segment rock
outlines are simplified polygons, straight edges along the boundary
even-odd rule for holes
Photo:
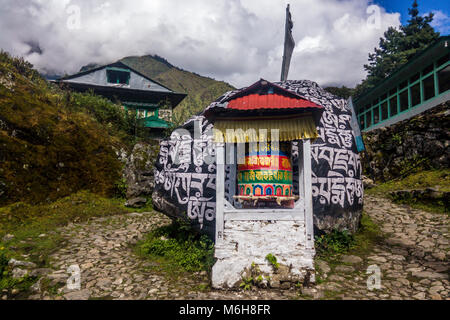
[[[340,265],[336,267],[335,266],[335,271],[345,273],[350,273],[355,271],[356,270],[352,267],[350,266]]]
[[[374,187],[376,186],[373,180],[369,178],[368,177],[363,175],[362,177],[363,185],[365,189],[369,189]]]
[[[30,276],[35,277],[40,277],[49,274],[53,272],[53,270],[48,268],[39,268],[31,270],[30,275]]]
[[[364,260],[363,259],[357,256],[351,255],[344,255],[341,257],[341,261],[345,263],[349,263],[354,264],[360,263]]]
[[[429,289],[429,293],[431,294],[435,294],[441,291],[443,291],[446,289],[443,286],[439,285],[438,286],[434,286]]]
[[[15,279],[17,279],[25,277],[28,273],[28,271],[23,269],[18,268],[14,268],[12,271],[12,277]]]
[[[436,252],[432,254],[433,257],[439,260],[444,261],[446,258],[446,254],[443,252]]]
[[[442,300],[442,297],[438,294],[432,294],[431,297],[432,300]]]
[[[324,294],[322,290],[317,290],[316,288],[302,287],[301,291],[302,295],[313,297],[315,299],[320,299],[324,297]]]
[[[88,289],[84,289],[82,290],[70,292],[64,295],[64,298],[67,300],[87,300],[89,299],[91,295],[91,291]]]
[[[39,280],[30,287],[30,291],[34,293],[41,293],[41,283],[43,279],[44,278],[40,278]]]
[[[345,278],[335,274],[331,274],[333,275],[330,275],[328,279],[329,281],[340,282],[345,281]]]
[[[145,196],[149,196],[152,194],[154,186],[154,165],[159,148],[159,143],[139,142],[134,145],[132,152],[126,158],[122,156],[126,163],[123,172],[123,177],[126,182],[126,195],[127,199]]]
[[[59,273],[53,272],[55,273],[49,274],[46,277],[51,280],[51,285],[64,284],[66,284],[67,283],[68,275],[64,273]]]
[[[449,277],[445,274],[439,273],[427,271],[420,271],[418,272],[412,272],[412,276],[415,277],[419,278],[436,279],[446,279]]]
[[[415,246],[415,242],[411,240],[403,238],[389,238],[391,239],[387,239],[386,241],[388,244],[404,246],[409,247]]]
[[[138,208],[142,207],[147,203],[147,199],[142,197],[136,197],[138,198],[133,198],[129,200],[125,203],[125,206],[134,208]]]
[[[330,272],[331,270],[331,269],[327,263],[325,261],[321,260],[317,260],[316,262],[317,266],[322,272],[326,274]]]
[[[21,261],[14,259],[10,259],[8,263],[8,265],[12,268],[19,267],[19,266],[27,268],[35,268],[36,266],[37,265],[31,262]]]
[[[369,259],[367,260],[372,261],[378,263],[385,263],[387,261],[386,258],[379,256],[371,256],[367,258]]]
[[[417,294],[412,297],[419,300],[421,300],[425,299],[425,293],[423,292],[421,292]]]
[[[434,243],[430,241],[426,240],[421,242],[420,241],[419,246],[421,246],[425,248],[426,249],[430,249],[428,248],[434,247]]]
[[[7,242],[13,239],[14,239],[15,236],[11,234],[6,234],[2,239],[3,242]]]

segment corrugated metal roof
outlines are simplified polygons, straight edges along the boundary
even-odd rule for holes
[[[229,109],[242,110],[275,109],[293,109],[312,108],[316,108],[321,109],[322,107],[310,101],[305,99],[295,98],[285,96],[278,94],[266,94],[264,95],[254,94],[243,96],[229,101],[227,108]]]

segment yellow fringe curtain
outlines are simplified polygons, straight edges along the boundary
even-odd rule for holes
[[[214,126],[214,142],[239,143],[269,141],[278,139],[278,141],[288,141],[304,139],[314,139],[318,137],[317,130],[313,119],[310,115],[305,117],[289,119],[270,119],[244,120],[216,120]],[[272,137],[272,129],[278,129],[278,137],[276,137],[276,131]]]

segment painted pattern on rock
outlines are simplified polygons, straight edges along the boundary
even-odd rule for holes
[[[337,97],[319,87],[316,83],[307,80],[295,81],[278,82],[274,84],[296,93],[325,108],[317,129],[320,136],[312,144],[312,184],[315,230],[328,231],[335,229],[355,231],[359,223],[363,202],[362,170],[359,156],[357,152],[353,132],[350,125],[351,113],[345,100]],[[170,138],[160,143],[160,150],[155,167],[155,190],[153,194],[154,208],[169,216],[189,219],[194,227],[214,238],[215,226],[215,178],[216,168],[214,160],[215,152],[212,137],[213,124],[200,114],[188,120],[185,124],[173,132]],[[298,143],[293,141],[293,148],[294,194],[298,192],[298,165],[296,164],[298,156]],[[234,90],[226,93],[207,108],[225,106],[223,100],[241,90]],[[230,167],[226,165],[226,180],[225,191],[227,200],[231,201],[229,177],[231,172]]]

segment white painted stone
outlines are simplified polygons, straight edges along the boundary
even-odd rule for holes
[[[312,274],[311,281],[314,281],[314,268],[313,263],[314,249],[306,248],[307,241],[305,236],[306,230],[305,225],[305,221],[237,221],[233,220],[224,222],[223,240],[215,246],[215,256],[217,260],[212,270],[212,284],[214,288],[230,288],[237,285],[241,282],[241,276],[245,268],[250,268],[251,264],[255,263],[263,273],[273,275],[273,269],[266,260],[265,257],[270,253],[274,255],[277,259],[278,263],[291,267],[290,273],[294,276],[303,277],[308,270]]]

